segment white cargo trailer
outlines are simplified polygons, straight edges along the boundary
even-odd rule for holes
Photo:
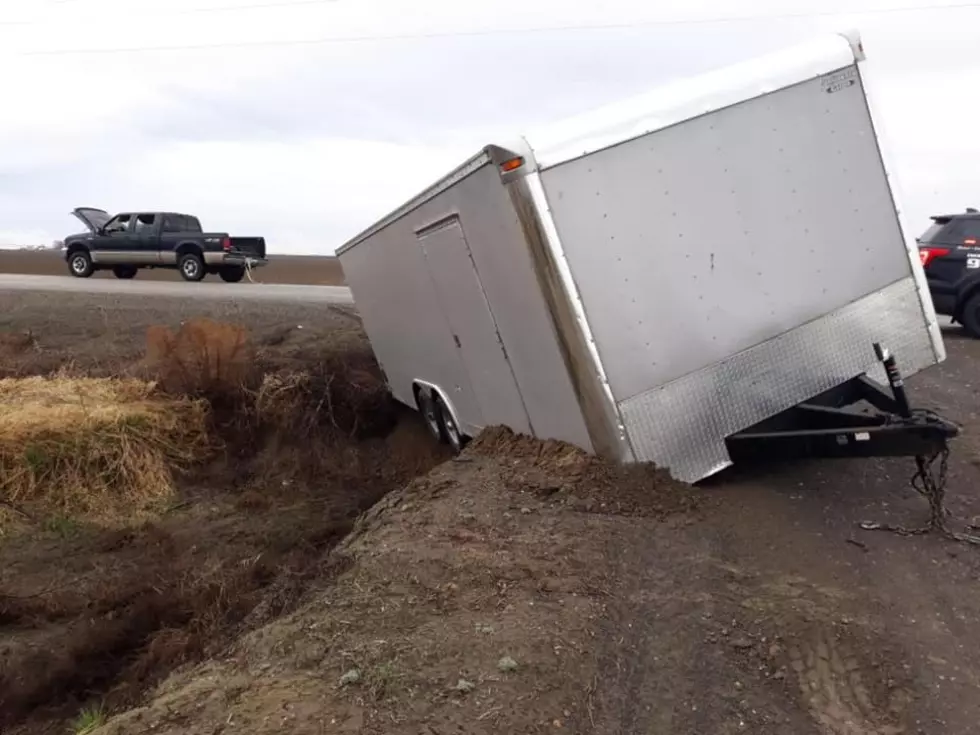
[[[890,346],[910,374],[945,359],[942,339],[913,240],[903,224],[859,36],[855,33],[824,37],[780,53],[668,86],[573,119],[508,144],[489,145],[441,180],[343,246],[338,255],[371,344],[396,399],[423,411],[432,431],[455,444],[491,425],[569,442],[618,461],[653,461],[687,482],[705,478],[737,460],[775,454],[784,456],[925,455],[941,449],[957,429],[940,418],[909,411],[897,372],[887,393],[885,364],[874,343]],[[871,413],[850,407],[860,401],[876,406]]]

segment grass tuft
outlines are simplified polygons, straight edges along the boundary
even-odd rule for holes
[[[106,722],[106,716],[101,707],[94,707],[82,710],[76,719],[72,722],[72,729],[75,735],[89,735]]]
[[[0,380],[0,501],[29,515],[54,518],[83,517],[100,522],[131,517],[174,494],[173,469],[190,464],[207,448],[206,404],[198,400],[160,396],[154,383],[131,379],[80,378],[57,375],[49,377],[11,378]]]

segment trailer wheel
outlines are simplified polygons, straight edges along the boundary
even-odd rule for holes
[[[446,442],[450,447],[454,455],[458,455],[463,449],[465,445],[465,440],[451,413],[445,403],[439,396],[435,400],[439,415],[439,420],[443,430],[443,434]]]
[[[418,407],[430,435],[437,441],[441,443],[445,443],[445,437],[440,419],[440,412],[432,392],[430,388],[419,388],[416,392],[416,399]]]

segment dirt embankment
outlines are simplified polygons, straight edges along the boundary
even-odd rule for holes
[[[723,540],[725,504],[648,468],[610,468],[562,445],[531,441],[498,430],[476,442],[464,455],[385,497],[359,520],[352,534],[326,558],[344,571],[294,612],[247,634],[203,666],[170,676],[145,704],[111,720],[100,733],[322,733],[543,733],[564,732],[777,733],[781,735],[897,735],[922,722],[945,723],[931,732],[970,732],[953,726],[924,676],[933,667],[954,666],[952,660],[931,660],[895,634],[901,626],[859,592],[752,558],[743,539],[734,555]],[[956,686],[943,694],[957,700]]]
[[[387,497],[368,511],[329,559],[347,570],[296,612],[244,636],[218,659],[167,680],[148,704],[111,721],[104,733],[294,732],[300,735],[325,732],[408,733],[584,732],[604,717],[597,636],[618,592],[615,539],[634,535],[640,524],[683,523],[698,512],[691,490],[652,470],[621,471],[607,467],[564,445],[539,443],[496,430],[477,441],[462,458],[446,464]]]
[[[276,380],[251,382],[244,416],[212,389],[204,390],[230,449],[182,483],[173,502],[151,523],[109,531],[61,519],[0,540],[0,593],[7,595],[0,667],[6,733],[58,732],[139,733],[482,733],[521,732],[823,735],[972,734],[980,717],[979,571],[976,551],[929,536],[910,538],[860,532],[856,523],[869,518],[912,524],[925,517],[924,501],[908,486],[910,462],[903,460],[814,463],[730,473],[693,490],[651,468],[611,468],[563,445],[488,431],[455,462],[436,451],[419,426],[376,401],[379,384],[355,321],[331,310],[215,305],[223,321],[249,322],[262,371]],[[115,300],[95,324],[73,296],[60,305],[15,301],[0,316],[12,342],[0,370],[16,376],[69,359],[92,374],[141,374],[145,326],[164,322],[173,331],[196,305]],[[980,410],[975,387],[980,344],[949,335],[950,361],[908,381],[914,402],[963,423],[950,465],[950,507],[956,527],[980,515],[980,502],[970,491],[980,479]],[[195,397],[204,389],[181,382],[190,371],[180,361],[166,381],[172,389]],[[329,405],[338,410],[299,414],[296,407]],[[43,325],[24,339],[25,324]]]
[[[61,363],[54,377],[0,379],[0,394],[15,397],[0,408],[0,450],[6,469],[0,488],[0,728],[4,733],[60,733],[73,723],[78,731],[100,722],[106,714],[138,703],[144,692],[178,666],[221,652],[235,637],[293,609],[312,584],[328,584],[339,568],[323,557],[383,494],[433,467],[446,456],[390,402],[365,343],[345,315],[325,315],[330,327],[308,336],[294,326],[248,336],[246,329],[222,322],[189,320],[172,328],[142,325],[146,337],[125,360],[84,339],[63,341],[66,335],[9,331],[1,344],[0,371],[20,377]],[[171,457],[156,450],[178,439],[190,442],[183,450],[196,461],[169,471],[148,462]],[[172,427],[163,420],[172,407],[207,406],[207,427],[194,426],[187,415]],[[125,381],[86,377],[81,360],[93,371],[129,375]],[[66,352],[79,359],[73,364],[63,362]]]

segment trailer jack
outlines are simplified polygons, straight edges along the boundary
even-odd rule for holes
[[[862,375],[726,439],[729,454],[734,463],[781,459],[882,457],[915,457],[916,469],[910,484],[930,503],[930,521],[925,526],[913,528],[870,522],[860,524],[863,530],[885,530],[908,536],[936,532],[950,539],[980,545],[980,537],[951,531],[946,522],[948,514],[944,502],[950,440],[959,434],[958,426],[929,410],[912,408],[895,357],[881,345],[875,342],[874,351],[884,367],[890,391],[886,391],[876,382]]]

